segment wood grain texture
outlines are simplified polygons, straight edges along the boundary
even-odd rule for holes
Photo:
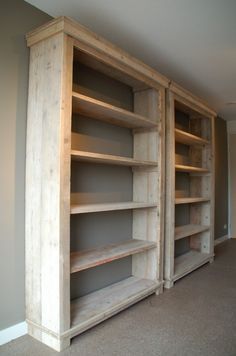
[[[196,167],[187,165],[175,164],[175,170],[179,172],[195,173],[199,173],[203,174],[211,172],[208,169],[200,167]]]
[[[166,190],[168,193],[166,196],[166,221],[165,284],[166,288],[172,287],[175,280],[182,277],[207,261],[212,260],[213,252],[213,247],[211,231],[214,225],[214,218],[213,214],[214,208],[214,136],[214,132],[213,122],[215,113],[201,100],[172,82],[167,97],[171,99],[167,105],[167,118],[166,151],[169,155],[166,165]],[[175,210],[181,204],[189,204],[190,217],[188,225],[173,228],[175,217]],[[186,237],[189,237],[189,243],[192,250],[178,258],[173,266],[174,256],[175,241]],[[185,132],[183,128],[174,128],[175,122],[175,109],[189,116],[189,132]],[[189,146],[189,155],[185,156],[175,153],[175,142]],[[172,169],[175,169],[177,181],[175,189],[175,176]],[[187,183],[186,175],[180,173],[189,173]],[[174,153],[175,160],[171,157]],[[181,185],[181,176],[183,180]]]
[[[163,253],[164,181],[165,89],[168,85],[168,80],[152,69],[92,32],[68,18],[60,17],[32,32],[27,37],[27,42],[31,49],[31,59],[29,101],[29,118],[27,140],[27,171],[26,218],[27,318],[30,334],[47,345],[59,351],[68,346],[71,338],[151,294],[162,292],[163,268]],[[72,269],[81,270],[127,256],[132,255],[132,272],[134,276],[72,302],[70,307],[70,214],[89,213],[104,211],[126,210],[133,209],[133,241],[114,246],[101,247],[95,251],[77,252],[71,255]],[[90,162],[133,166],[133,202],[104,202],[110,193],[105,191],[103,203],[89,204],[89,200],[83,200],[84,204],[70,193],[70,170],[71,158]],[[72,108],[74,114],[80,114],[113,124],[133,129],[134,139],[134,158],[129,158],[82,151],[71,151],[71,120]],[[94,99],[72,92],[72,62],[79,60],[81,55],[81,62],[96,70],[131,86],[134,92],[134,113]],[[86,193],[92,202],[102,201],[90,196],[91,191]]]
[[[175,273],[173,279],[175,281],[194,270],[195,269],[206,263],[210,261],[212,255],[206,253],[202,253],[194,250],[190,250],[190,251],[176,258],[175,259]]]
[[[200,146],[204,145],[208,145],[210,142],[207,140],[197,136],[185,131],[175,128],[175,138],[176,142],[177,142],[188,145],[200,145]]]
[[[104,154],[75,150],[71,150],[71,154],[72,160],[91,162],[105,164],[109,164],[127,166],[142,166],[146,167],[153,166],[153,167],[157,166],[157,162],[152,161],[148,161],[138,160],[131,158],[112,155]]]
[[[184,198],[176,198],[175,200],[175,204],[189,204],[205,202],[210,201],[210,198],[208,197],[186,197]]]
[[[79,334],[115,314],[156,291],[161,285],[149,280],[131,277],[120,282],[113,284],[110,286],[73,301],[71,307],[71,316],[72,324],[71,328],[66,335],[70,335],[72,337]]]
[[[112,244],[100,247],[94,249],[76,252],[71,252],[71,273],[73,273],[104,264],[119,259],[132,255],[146,251],[151,249],[156,248],[156,243],[143,240],[132,239],[116,244]]]
[[[156,242],[158,249],[149,251],[145,254],[133,256],[132,263],[132,270],[135,277],[152,279],[154,281],[161,281],[163,277],[162,264],[162,240],[163,238],[162,221],[163,202],[161,194],[164,194],[161,190],[163,181],[162,158],[163,151],[161,131],[163,122],[161,116],[161,106],[163,98],[163,93],[159,93],[153,89],[149,89],[134,92],[134,111],[139,114],[143,115],[154,122],[158,122],[157,130],[147,131],[134,131],[134,157],[138,159],[157,160],[161,168],[150,171],[146,171],[133,169],[133,196],[136,202],[146,200],[150,202],[157,201],[161,203],[161,206],[157,206],[156,210],[133,211],[133,237],[140,240],[144,235],[146,240]]]
[[[131,128],[152,128],[157,126],[157,123],[151,120],[144,116],[140,115],[134,113],[101,101],[86,96],[75,92],[73,92],[73,112],[99,120],[105,121],[116,125]]]
[[[193,224],[190,224],[186,225],[175,227],[175,240],[178,240],[189,236],[203,232],[209,230],[210,227],[209,226],[205,226]]]
[[[70,18],[64,17],[59,17],[27,34],[27,45],[30,46],[51,36],[59,32],[63,32],[75,39],[78,47],[83,46],[88,46],[88,50],[93,50],[93,54],[95,56],[94,49],[98,58],[103,60],[106,64],[110,63],[119,67],[121,71],[151,86],[151,85],[161,87],[159,86],[167,87],[169,82],[167,78],[157,72],[153,69],[142,62],[131,56],[124,51],[82,25]]]
[[[198,97],[197,97],[179,85],[173,82],[172,81],[168,88],[174,93],[176,100],[178,100],[188,108],[189,108],[189,111],[194,111],[200,114],[201,115],[209,117],[216,116],[216,112],[210,108],[206,102],[202,99]]]
[[[31,324],[30,330],[31,335],[50,346],[60,350],[60,334],[69,328],[70,324],[69,281],[70,272],[68,267],[69,261],[69,228],[70,206],[70,129],[72,74],[72,41],[61,33],[44,41],[32,47],[30,55],[29,95],[28,106],[27,143],[26,166],[26,298],[26,319],[53,332],[58,336],[56,342],[46,333],[35,330]]]
[[[175,204],[174,206],[175,198],[175,139],[174,132],[175,122],[174,99],[174,95],[168,90],[166,101],[166,184],[165,207],[165,256],[164,275],[165,281],[172,281],[174,273],[174,242],[175,220]]]
[[[91,213],[96,212],[110,211],[121,210],[137,209],[152,208],[156,208],[158,203],[154,202],[139,202],[131,201],[129,202],[108,203],[87,204],[85,204],[71,205],[71,214]]]

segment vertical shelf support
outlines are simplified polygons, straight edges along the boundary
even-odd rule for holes
[[[70,198],[70,131],[72,80],[72,55],[73,47],[71,39],[62,32],[32,46],[30,54],[30,74],[28,112],[27,141],[26,190],[26,315],[29,334],[51,347],[59,351],[69,345],[69,338],[62,339],[60,335],[70,327],[70,303],[69,236]]]

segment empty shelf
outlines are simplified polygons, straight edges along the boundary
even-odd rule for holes
[[[135,254],[140,253],[145,251],[156,247],[156,243],[150,241],[131,239],[132,240],[125,241],[118,244],[112,244],[94,249],[77,252],[71,252],[71,273],[73,273],[104,264],[122,258]]]
[[[209,170],[204,168],[191,166],[185,165],[176,164],[175,166],[175,170],[181,172],[198,173],[209,173]]]
[[[78,299],[72,301],[71,306],[71,319],[72,325],[70,330],[66,334],[72,337],[86,330],[108,318],[147,296],[155,292],[160,286],[160,284],[151,280],[141,279],[134,277],[129,277],[129,278],[89,294]]]
[[[86,204],[71,205],[71,214],[84,213],[101,212],[105,211],[126,210],[133,209],[148,208],[152,208],[157,207],[157,203],[155,202],[151,203],[145,202],[134,202],[130,201],[130,202],[107,203]]]
[[[176,198],[175,200],[175,204],[183,204],[198,203],[210,201],[210,198],[208,197],[187,197],[185,198]]]
[[[104,121],[121,126],[131,128],[150,128],[157,127],[157,123],[154,122],[145,117],[123,109],[101,101],[88,97],[84,95],[73,92],[72,99],[73,112],[80,114],[85,115],[92,118]]]
[[[175,240],[178,240],[183,238],[189,236],[199,233],[209,230],[209,227],[207,226],[198,225],[194,224],[189,224],[187,225],[179,226],[175,228]]]
[[[111,155],[96,153],[82,151],[72,150],[71,152],[71,156],[73,160],[83,161],[90,162],[106,164],[122,165],[127,166],[157,166],[157,162],[151,161],[145,161],[133,159],[133,158]]]
[[[175,129],[175,140],[180,143],[182,143],[188,145],[204,145],[209,144],[209,141],[200,137],[194,135],[190,133],[183,131],[179,129]]]
[[[209,260],[213,257],[209,254],[205,253],[203,253],[193,250],[190,251],[176,258],[175,259],[175,264],[174,281],[182,277],[186,274],[190,272],[199,267],[205,263],[209,262]]]

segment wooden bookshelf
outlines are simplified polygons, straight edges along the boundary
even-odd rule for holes
[[[61,16],[27,35],[27,43],[30,48],[30,65],[27,133],[26,184],[26,314],[28,333],[41,342],[58,351],[62,351],[70,345],[71,338],[99,323],[153,293],[163,293],[163,254],[164,208],[165,91],[170,81],[149,67],[71,19]],[[125,234],[102,234],[108,227],[114,231],[125,229]],[[113,266],[123,266],[116,269],[116,277],[112,272]],[[97,230],[101,220],[103,225],[99,234]],[[119,177],[125,181],[121,185],[117,183]],[[123,267],[128,278],[122,277]],[[118,224],[122,218],[127,224]]]
[[[214,149],[214,126],[215,112],[208,107],[205,103],[174,83],[172,83],[167,93],[166,139],[166,211],[165,258],[164,275],[166,288],[171,288],[176,280],[191,272],[205,263],[213,261],[214,251]]]

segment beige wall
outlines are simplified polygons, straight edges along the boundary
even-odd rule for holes
[[[1,45],[0,66],[0,106],[1,110],[0,121],[0,160],[1,164],[0,175],[0,287],[0,330],[25,320],[24,305],[24,211],[25,145],[26,119],[28,72],[28,51],[24,37],[25,33],[47,21],[50,17],[21,0],[0,0],[0,41]]]

